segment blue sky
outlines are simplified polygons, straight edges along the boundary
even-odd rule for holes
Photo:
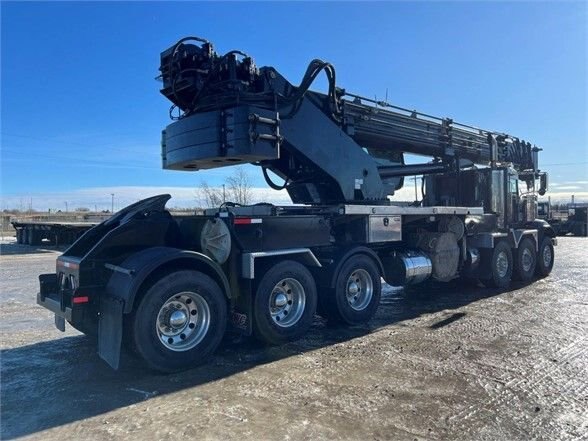
[[[338,85],[358,94],[383,98],[387,88],[389,102],[490,129],[512,133],[544,148],[539,161],[551,174],[553,194],[569,192],[588,195],[587,60],[587,8],[584,2],[339,3],[54,3],[2,2],[1,19],[1,185],[3,208],[32,200],[35,208],[61,207],[66,199],[71,205],[110,206],[110,192],[116,192],[119,206],[158,191],[157,187],[178,188],[187,199],[203,179],[213,186],[221,183],[230,169],[194,173],[163,171],[160,166],[160,132],[168,123],[168,101],[159,94],[156,80],[160,52],[185,35],[199,35],[212,41],[220,52],[238,48],[251,54],[259,65],[273,65],[296,85],[310,60],[318,56],[336,65]],[[263,181],[257,169],[252,169],[255,186],[263,187]]]

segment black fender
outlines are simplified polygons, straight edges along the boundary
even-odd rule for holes
[[[337,276],[345,262],[354,255],[358,254],[362,254],[366,255],[374,260],[378,266],[381,277],[385,274],[383,265],[377,253],[373,250],[364,246],[356,246],[351,248],[343,250],[343,252],[336,261],[334,266],[325,279],[323,279],[323,282],[328,282],[328,287],[335,288]]]
[[[107,268],[112,269],[113,273],[106,286],[106,292],[108,296],[121,299],[124,303],[124,314],[132,311],[136,295],[149,276],[159,269],[176,261],[183,263],[178,268],[192,267],[195,269],[199,269],[215,279],[227,297],[230,298],[230,291],[228,279],[218,264],[205,254],[192,251],[168,247],[151,247],[138,252],[128,257],[120,266],[111,265]]]
[[[98,355],[116,370],[119,365],[123,323],[123,315],[132,312],[136,297],[143,285],[151,275],[161,269],[173,269],[177,265],[177,269],[194,268],[206,273],[215,279],[227,297],[230,298],[230,289],[228,280],[219,265],[206,255],[197,252],[168,247],[152,247],[140,251],[130,256],[119,265],[106,264],[106,269],[113,271],[100,302],[100,316],[98,334]]]
[[[536,219],[533,221],[528,222],[524,225],[528,228],[537,229],[539,236],[538,238],[539,244],[544,236],[553,238],[556,237],[556,233],[553,227],[546,221],[542,219]]]

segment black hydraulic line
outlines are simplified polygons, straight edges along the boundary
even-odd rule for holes
[[[274,183],[269,176],[267,172],[267,168],[263,166],[262,167],[262,172],[265,180],[268,185],[271,188],[275,190],[282,190],[286,188],[288,183],[288,179],[284,180],[284,182],[281,186]]]
[[[388,178],[395,177],[430,174],[443,173],[447,171],[449,167],[445,164],[430,164],[415,164],[391,166],[378,166],[378,172],[383,179]]]
[[[200,42],[204,44],[209,44],[209,41],[203,38],[194,36],[188,36],[181,39],[177,41],[173,47],[169,60],[168,67],[168,73],[171,79],[171,83],[172,93],[178,102],[179,100],[175,88],[176,78],[177,80],[177,75],[173,78],[171,78],[172,74],[172,66],[177,52],[182,44],[187,41],[196,41]]]

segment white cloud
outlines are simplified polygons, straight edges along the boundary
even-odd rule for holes
[[[570,202],[573,194],[575,202],[583,202],[588,201],[588,191],[570,192],[550,191],[544,196],[539,199],[542,200],[546,200],[550,198],[552,202],[556,202],[565,203]]]
[[[141,199],[154,195],[168,193],[173,197],[168,203],[167,207],[190,208],[203,205],[197,187],[157,186],[114,186],[110,187],[100,187],[82,188],[66,192],[42,192],[2,195],[0,209],[16,209],[27,210],[31,203],[32,208],[39,211],[56,210],[65,211],[66,207],[71,211],[81,207],[100,210],[110,210],[112,201],[112,194],[114,194],[114,205],[117,210]],[[275,191],[265,187],[254,187],[252,190],[254,202],[267,202],[279,205],[289,205],[291,201],[286,191]],[[565,186],[559,185],[552,191],[548,192],[546,196],[540,199],[546,200],[549,195],[553,202],[569,202],[573,193],[576,201],[588,201],[588,191],[561,191],[579,189],[579,186]],[[414,201],[415,195],[414,186],[407,185],[394,195],[391,201]],[[417,189],[418,198],[421,199],[420,184]]]
[[[559,185],[555,188],[558,190],[580,190],[584,187],[577,185]]]
[[[146,197],[168,193],[173,197],[168,203],[167,207],[189,208],[202,205],[197,187],[168,187],[146,186],[114,186],[112,187],[98,187],[77,189],[69,192],[40,192],[6,196],[2,197],[2,209],[9,209],[14,208],[27,210],[30,203],[33,209],[40,211],[55,210],[65,211],[66,207],[71,210],[81,207],[86,207],[92,210],[110,210],[112,202],[112,194],[114,194],[114,206],[117,210]],[[291,203],[289,196],[285,191],[276,191],[266,188],[252,188],[253,197],[255,202],[263,201],[278,204],[287,204]]]

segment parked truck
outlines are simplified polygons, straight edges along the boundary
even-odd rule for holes
[[[140,357],[148,367],[165,372],[181,370],[206,361],[220,343],[228,323],[245,335],[253,335],[271,345],[299,339],[310,327],[317,309],[331,322],[353,325],[372,319],[379,305],[383,280],[396,287],[432,280],[444,282],[460,278],[475,278],[500,290],[508,288],[512,278],[527,282],[549,275],[554,263],[555,233],[548,223],[536,218],[536,193],[545,194],[548,176],[538,168],[538,147],[508,134],[485,130],[355,95],[337,86],[332,64],[313,59],[298,87],[288,81],[273,67],[257,67],[251,57],[237,49],[219,56],[209,41],[188,36],[161,53],[161,93],[173,103],[169,113],[174,120],[162,133],[163,169],[193,171],[243,164],[257,165],[271,189],[286,190],[295,205],[277,206],[267,203],[244,206],[226,203],[201,215],[174,217],[165,208],[169,195],[154,196],[129,206],[88,231],[57,259],[56,273],[41,275],[37,302],[55,313],[56,327],[63,331],[67,322],[83,333],[97,335],[98,353],[111,367],[118,368],[122,343]],[[396,204],[389,198],[402,187],[405,177],[424,176],[420,199],[409,205]],[[322,71],[328,79],[328,93],[312,92],[309,87]],[[408,165],[406,154],[426,158]]]
[[[564,209],[561,209],[561,204],[559,210],[554,210],[549,201],[543,201],[538,203],[538,218],[546,220],[551,226],[558,236],[564,236],[570,234],[574,236],[588,236],[588,203],[577,203],[573,202],[568,204],[563,205]]]

